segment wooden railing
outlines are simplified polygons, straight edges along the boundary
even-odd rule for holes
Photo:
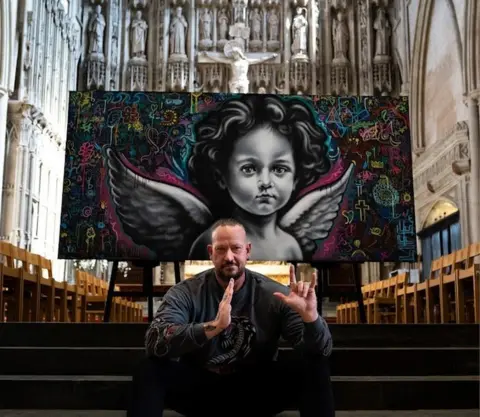
[[[422,283],[409,283],[408,274],[401,274],[395,277],[366,285],[362,287],[363,302],[366,310],[367,324],[390,323],[480,323],[480,265],[474,263],[475,258],[480,257],[480,243],[478,243],[432,261],[430,276]],[[359,323],[359,307],[358,302],[349,302],[337,305],[337,323]]]
[[[84,271],[76,270],[75,284],[57,281],[53,277],[51,260],[17,247],[5,241],[0,241],[0,321],[35,322],[93,322],[102,320],[104,307],[107,296],[108,283]],[[143,309],[141,305],[125,298],[116,297],[113,302],[112,322],[137,322],[143,320]]]

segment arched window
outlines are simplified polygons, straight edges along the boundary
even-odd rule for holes
[[[460,221],[460,216],[458,208],[452,201],[445,199],[441,199],[434,204],[424,222],[422,230],[418,234],[421,241],[422,255],[422,278],[424,279],[430,275],[430,267],[432,260],[451,253],[462,248]]]

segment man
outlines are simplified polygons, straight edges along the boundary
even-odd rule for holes
[[[335,415],[327,358],[331,354],[332,340],[327,324],[317,313],[317,301],[314,289],[317,277],[314,272],[311,282],[296,282],[294,267],[290,268],[290,289],[266,277],[245,268],[251,249],[243,226],[235,220],[220,220],[212,228],[212,242],[208,249],[214,268],[182,282],[171,288],[165,296],[146,334],[147,355],[133,381],[133,402],[129,417],[161,417],[164,409],[173,409],[187,416],[272,416],[291,406],[299,409],[302,417],[331,417]],[[280,336],[293,346],[299,354],[293,361],[274,361]]]

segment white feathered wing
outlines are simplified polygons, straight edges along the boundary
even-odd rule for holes
[[[136,244],[145,246],[154,252],[163,260],[182,260],[187,259],[190,248],[194,240],[212,224],[213,218],[209,208],[199,199],[194,195],[176,186],[144,178],[131,171],[122,161],[118,154],[111,148],[106,148],[106,159],[108,183],[116,211],[124,231]]]
[[[316,250],[316,245],[315,241],[325,239],[333,227],[334,222],[337,217],[343,197],[355,165],[352,163],[342,176],[335,182],[311,192],[302,197],[282,218],[279,223],[281,228],[296,238],[302,249],[304,255],[312,254]]]

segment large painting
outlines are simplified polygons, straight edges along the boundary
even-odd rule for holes
[[[219,218],[235,218],[245,226],[252,248],[252,260],[325,261],[416,261],[412,167],[407,98],[256,95],[123,92],[72,92],[70,98],[59,252],[59,257],[65,259],[152,260],[167,261],[208,259],[207,246],[211,238],[210,226]]]

